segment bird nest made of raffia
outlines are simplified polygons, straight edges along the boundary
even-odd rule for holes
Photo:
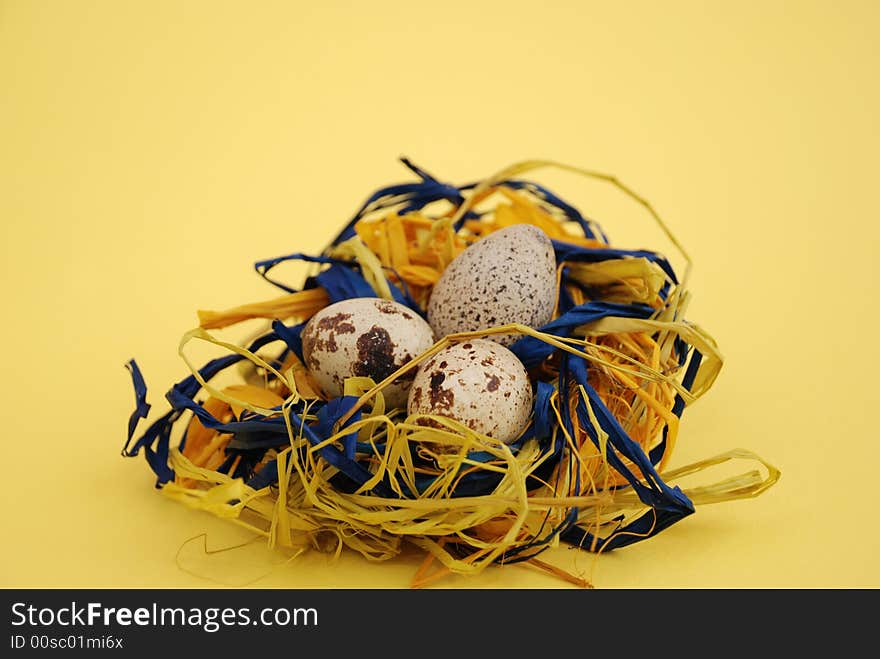
[[[199,311],[200,326],[184,334],[178,351],[192,373],[166,392],[171,409],[138,435],[137,426],[149,413],[146,385],[136,362],[128,362],[137,398],[123,455],[144,454],[164,495],[240,524],[265,537],[270,547],[349,548],[372,560],[393,559],[408,542],[427,553],[412,585],[423,585],[447,572],[474,574],[488,567],[525,561],[583,586],[589,583],[535,557],[544,550],[564,542],[598,554],[647,539],[695,511],[693,506],[756,496],[776,482],[780,472],[749,451],[738,449],[677,469],[668,469],[684,408],[709,390],[723,362],[712,336],[685,318],[689,258],[650,204],[611,176],[547,161],[521,162],[477,183],[455,186],[443,183],[404,159],[419,180],[375,191],[320,256],[293,254],[255,263],[257,273],[286,292],[283,296],[218,312]],[[448,265],[468,247],[496,231],[517,224],[534,225],[551,239],[556,262],[555,308],[551,322],[536,328],[517,323],[440,337],[432,347],[377,383],[368,377],[347,378],[342,396],[327,398],[305,365],[301,333],[308,319],[333,302],[371,296],[396,301],[424,317],[433,288]],[[489,335],[522,335],[509,347],[527,370],[535,397],[528,425],[514,442],[503,443],[451,418],[413,414],[386,406],[382,389],[451,344]],[[686,264],[680,277],[660,252],[614,248],[600,227],[542,185],[519,177],[531,170],[551,167],[607,182],[640,204],[678,249]],[[737,458],[764,465],[710,485],[680,488],[677,479]],[[271,278],[270,270],[286,261],[306,261],[313,271],[297,289]],[[260,318],[265,331],[246,342],[220,340],[216,330]],[[229,353],[197,368],[186,354],[185,345],[196,340],[214,344]],[[232,373],[237,382],[218,385],[218,376]]]

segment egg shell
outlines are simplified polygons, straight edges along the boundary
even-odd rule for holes
[[[417,313],[398,303],[378,298],[353,298],[332,304],[315,314],[306,325],[301,335],[304,361],[322,390],[329,398],[343,395],[344,380],[348,377],[371,377],[377,384],[434,344],[430,326]],[[406,403],[408,391],[415,375],[415,368],[382,389],[387,408],[402,408]]]
[[[532,225],[518,224],[492,233],[469,247],[450,263],[433,289],[427,310],[428,320],[437,339],[456,332],[476,331],[509,323],[519,323],[535,328],[541,327],[550,321],[556,304],[556,261],[551,241],[542,230]],[[485,337],[508,346],[519,338],[518,333]]]
[[[407,410],[409,414],[434,414],[454,419],[475,431],[507,443],[515,441],[528,424],[533,405],[533,392],[526,370],[514,354],[496,342],[485,339],[477,339],[453,345],[439,352],[420,366],[409,394]]]

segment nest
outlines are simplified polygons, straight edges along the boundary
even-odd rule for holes
[[[740,449],[669,471],[683,410],[710,389],[723,360],[709,333],[685,319],[690,259],[649,203],[610,176],[546,161],[521,162],[475,184],[446,185],[404,159],[418,181],[385,187],[374,193],[319,257],[293,254],[255,263],[256,272],[286,292],[282,297],[216,312],[199,311],[200,326],[184,334],[178,350],[192,373],[166,392],[171,409],[138,436],[137,425],[148,416],[147,389],[136,362],[129,362],[138,405],[130,420],[124,456],[144,454],[164,495],[248,527],[274,547],[348,548],[376,561],[395,558],[408,542],[427,553],[412,585],[422,586],[448,572],[476,574],[490,565],[526,562],[583,586],[589,583],[536,558],[544,549],[566,543],[598,554],[650,538],[693,512],[696,505],[757,496],[777,481],[780,472],[749,451]],[[433,286],[456,255],[491,232],[519,223],[535,224],[551,238],[557,261],[557,301],[553,321],[541,328],[512,325],[447,336],[383,381],[348,378],[343,397],[323,398],[303,361],[300,335],[307,320],[328,303],[369,295],[394,300],[424,315]],[[522,335],[510,348],[527,368],[536,393],[530,426],[514,444],[500,443],[446,417],[415,418],[385,405],[383,388],[451,343],[494,333]],[[541,167],[553,167],[610,183],[641,205],[666,234],[686,262],[681,278],[660,252],[614,248],[600,227],[545,187],[518,177]],[[752,460],[764,466],[711,484],[685,489],[674,484],[683,477],[730,460]],[[270,276],[277,264],[305,260],[313,270],[298,289]],[[239,342],[220,339],[218,330],[259,318],[265,329],[254,338]],[[192,340],[212,343],[229,353],[197,368],[185,349]],[[223,386],[216,383],[231,372],[239,381]]]

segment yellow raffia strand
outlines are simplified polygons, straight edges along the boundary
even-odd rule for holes
[[[767,475],[763,475],[757,468],[707,485],[681,488],[685,495],[697,506],[720,503],[758,496],[778,482],[782,472],[756,454],[745,449],[734,449],[716,456],[689,464],[678,469],[661,472],[661,476],[667,484],[676,485],[679,479],[734,460],[742,460],[756,463],[763,467]],[[605,528],[621,526],[631,519],[645,513],[647,509],[630,488],[617,492],[612,503],[604,507],[600,521],[586,518],[589,514],[586,510],[578,517],[584,522],[588,522],[598,534]],[[625,517],[622,521],[618,518],[622,513]]]
[[[195,339],[202,340],[216,345],[246,358],[257,366],[272,374],[287,387],[294,402],[298,402],[300,398],[296,387],[295,380],[291,371],[283,375],[267,362],[260,357],[245,348],[212,336],[205,329],[195,328],[184,334],[179,345],[178,352],[199,384],[213,397],[232,405],[245,409],[264,416],[273,416],[278,415],[276,411],[248,401],[217,389],[208,383],[201,375],[198,369],[191,361],[184,351],[186,344]]]
[[[401,217],[393,213],[383,217],[362,219],[355,224],[355,232],[360,240],[377,258],[380,265],[387,269],[383,274],[395,283],[406,283],[413,298],[425,306],[431,289],[451,260],[467,247],[467,241],[450,231],[438,231],[435,221],[419,213],[409,213]]]
[[[659,291],[667,280],[667,276],[658,265],[643,258],[631,258],[627,259],[615,259],[593,263],[565,263],[569,277],[589,288],[592,298],[619,303],[642,303],[654,306],[660,304]],[[581,292],[578,288],[572,286],[571,290]]]
[[[328,250],[328,255],[335,258],[354,260],[360,264],[363,276],[379,297],[389,300],[393,299],[389,285],[385,277],[381,262],[375,254],[356,236]]]
[[[266,538],[271,547],[313,547],[338,554],[345,547],[375,561],[398,556],[406,542],[422,549],[427,557],[412,583],[420,588],[449,573],[476,574],[561,524],[571,509],[577,507],[579,525],[594,534],[593,551],[601,551],[600,540],[648,510],[607,459],[608,437],[600,429],[597,448],[572,412],[573,433],[561,421],[562,406],[584,405],[595,430],[600,426],[583,386],[553,392],[549,404],[557,422],[551,439],[561,438],[570,449],[545,482],[526,490],[548,457],[532,439],[514,454],[509,447],[448,418],[435,415],[407,415],[386,409],[382,389],[451,344],[475,338],[515,333],[532,337],[589,362],[588,381],[630,437],[648,453],[666,433],[666,448],[657,469],[669,484],[732,460],[757,461],[767,474],[756,469],[706,485],[682,489],[697,506],[757,496],[778,481],[779,470],[743,448],[672,470],[666,468],[678,434],[678,417],[671,412],[677,395],[688,405],[702,397],[716,378],[724,360],[710,334],[684,319],[690,258],[648,202],[611,176],[550,161],[536,160],[515,164],[484,180],[471,191],[463,203],[431,218],[425,212],[369,214],[354,225],[356,236],[326,251],[328,256],[355,261],[378,296],[392,300],[391,286],[405,287],[423,308],[445,268],[465,248],[493,232],[521,222],[537,226],[553,239],[602,250],[609,245],[584,235],[534,190],[505,188],[503,181],[535,169],[552,167],[610,183],[644,207],[687,262],[682,282],[676,284],[655,264],[641,257],[559,265],[559,287],[562,268],[583,287],[568,288],[576,304],[595,299],[625,303],[640,302],[656,309],[649,319],[606,318],[576,329],[567,339],[517,324],[446,336],[378,384],[369,378],[347,378],[343,392],[358,399],[329,436],[314,445],[305,439],[302,425],[292,424],[289,410],[301,400],[313,401],[321,396],[305,365],[291,354],[278,370],[259,356],[207,332],[254,318],[306,319],[330,303],[320,288],[218,312],[199,312],[201,326],[183,336],[179,352],[209,396],[204,408],[218,418],[240,417],[244,410],[285,419],[289,445],[269,452],[257,469],[277,459],[278,484],[258,490],[215,470],[223,463],[229,437],[205,428],[194,418],[190,423],[185,451],[171,450],[169,462],[177,478],[162,489],[171,498],[231,520]],[[190,340],[206,341],[243,356],[252,366],[247,384],[218,389],[205,382],[183,352]],[[323,458],[322,449],[339,446],[352,433],[373,451],[357,457],[372,475],[355,493],[340,492],[332,483],[339,472]],[[704,358],[690,392],[681,385],[682,372],[673,348],[678,337],[701,352]],[[464,474],[479,471],[501,478],[491,493],[470,497],[451,496]],[[589,586],[589,582],[532,557],[527,564],[578,585]],[[540,378],[555,380],[559,363],[554,356],[535,370]],[[370,491],[383,480],[396,496],[383,499]],[[459,233],[452,227],[477,206],[482,216],[465,221]],[[419,493],[416,483],[420,475],[432,477],[431,485]],[[432,466],[415,466],[414,449]],[[489,461],[473,460],[474,450],[489,454]],[[306,408],[301,424],[315,422]],[[638,477],[644,477],[633,464],[623,462]]]
[[[499,203],[492,214],[477,221],[472,220],[465,223],[465,228],[482,238],[490,233],[517,224],[528,224],[538,227],[551,239],[567,242],[580,246],[596,248],[606,246],[602,241],[576,234],[566,228],[571,223],[540,207],[522,191],[516,191],[503,186],[486,189],[496,191],[508,203]],[[480,192],[475,192],[475,201],[480,198]]]
[[[321,288],[315,288],[282,296],[271,300],[243,305],[222,311],[199,310],[198,314],[200,325],[203,329],[219,329],[253,318],[305,321],[329,303],[327,293]]]

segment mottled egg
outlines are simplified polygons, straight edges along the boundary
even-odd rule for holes
[[[378,383],[433,345],[433,338],[430,326],[415,312],[395,302],[377,298],[353,298],[332,304],[315,314],[302,331],[303,356],[306,364],[323,392],[330,397],[337,397],[343,394],[344,379],[348,377],[366,376]],[[406,405],[407,394],[415,374],[414,369],[405,374],[382,390],[388,408]]]
[[[437,339],[452,333],[480,330],[513,322],[536,328],[550,322],[556,303],[556,264],[552,243],[543,231],[533,225],[517,224],[493,233],[470,246],[450,263],[433,289],[427,310],[428,320]],[[511,345],[520,335],[509,334],[486,337],[505,345]]]
[[[409,414],[433,414],[455,419],[473,430],[507,443],[514,441],[527,426],[533,406],[533,394],[530,381],[523,365],[513,353],[496,342],[484,339],[477,339],[453,345],[439,352],[420,366],[410,389],[407,408]]]

